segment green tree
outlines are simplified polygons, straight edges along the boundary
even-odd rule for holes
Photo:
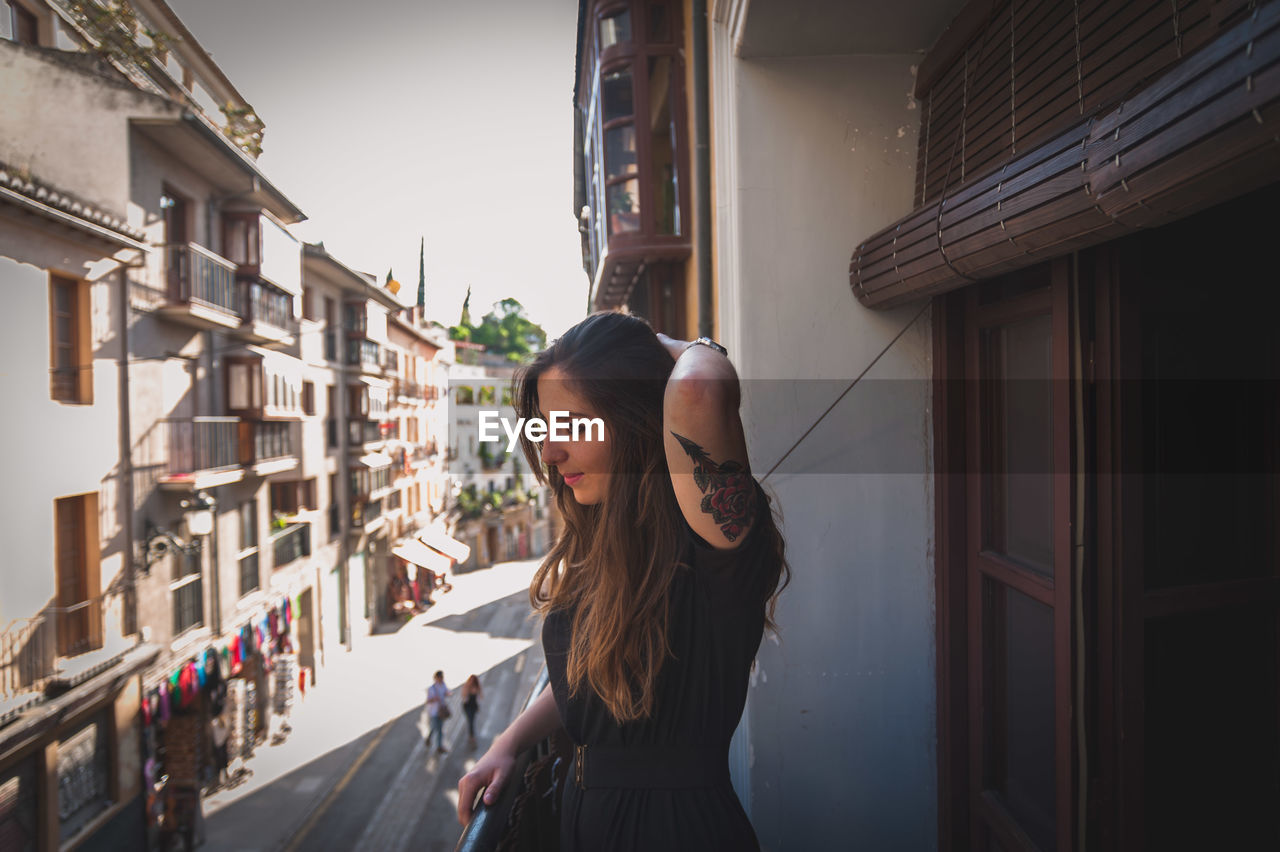
[[[450,337],[454,340],[465,340],[485,346],[486,351],[504,355],[510,360],[520,362],[544,348],[546,344],[546,333],[541,327],[529,319],[522,304],[514,298],[508,298],[494,304],[492,310],[484,316],[479,325],[471,325],[469,307],[470,291],[468,291],[460,324],[450,329]]]

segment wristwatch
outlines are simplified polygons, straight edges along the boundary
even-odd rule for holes
[[[686,350],[696,345],[704,345],[714,350],[727,357],[728,353],[725,347],[705,336],[702,336],[692,341],[686,346]]]

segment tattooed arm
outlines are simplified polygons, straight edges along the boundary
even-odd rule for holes
[[[717,549],[735,549],[753,525],[756,505],[755,487],[748,463],[744,433],[738,410],[740,398],[737,374],[727,358],[706,346],[685,347],[686,343],[658,335],[676,360],[664,397],[664,427],[666,454],[674,490],[685,518],[694,531]]]

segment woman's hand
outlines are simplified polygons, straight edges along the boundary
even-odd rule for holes
[[[664,347],[674,360],[678,360],[683,352],[688,348],[690,342],[674,339],[660,332],[656,334],[659,341]]]
[[[491,805],[495,802],[503,786],[509,778],[516,760],[516,754],[505,744],[505,737],[499,737],[468,773],[461,778],[458,784],[458,800],[457,809],[459,822],[464,826],[468,824],[473,814],[472,805],[480,788],[486,788],[483,799],[485,805]]]

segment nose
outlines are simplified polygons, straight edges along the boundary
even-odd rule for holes
[[[561,465],[567,460],[568,454],[562,442],[553,441],[549,437],[542,442],[541,452],[544,463],[548,465]]]

